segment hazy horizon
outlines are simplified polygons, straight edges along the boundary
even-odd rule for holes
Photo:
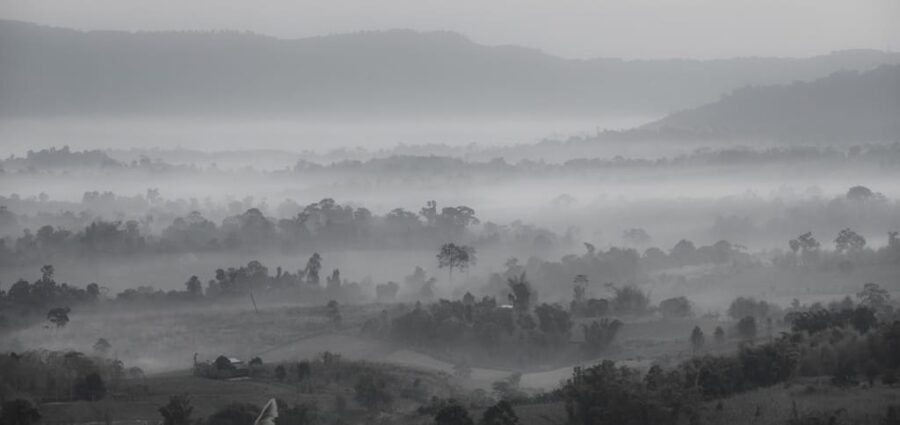
[[[850,2],[838,0],[781,2],[693,0],[686,2],[569,2],[550,6],[542,2],[474,1],[448,2],[399,0],[376,2],[354,1],[272,1],[264,7],[235,0],[182,3],[162,3],[145,0],[118,1],[102,0],[74,3],[61,0],[2,0],[0,4],[0,18],[84,30],[159,31],[225,30],[248,31],[284,39],[292,39],[370,31],[408,29],[425,32],[448,31],[461,34],[477,43],[494,46],[515,45],[536,49],[565,58],[598,58],[653,59],[669,58],[716,59],[739,57],[810,57],[837,50],[860,49],[897,51],[900,38],[900,4],[889,0]]]

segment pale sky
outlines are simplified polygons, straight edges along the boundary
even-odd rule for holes
[[[447,30],[458,32],[477,42],[490,45],[512,44],[538,48],[549,53],[567,57],[609,57],[642,58],[679,57],[706,58],[745,56],[810,56],[847,48],[865,48],[900,51],[900,0],[485,0],[65,0],[0,0],[0,17],[80,29],[139,30],[246,30],[283,38],[296,38],[355,31],[406,28],[424,31]]]

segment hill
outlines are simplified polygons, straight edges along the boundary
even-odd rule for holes
[[[479,45],[455,33],[406,31],[367,32],[290,40],[237,32],[153,32],[79,31],[12,21],[0,22],[0,117],[86,115],[102,114],[168,116],[258,115],[262,116],[399,115],[467,116],[500,115],[531,116],[595,116],[599,114],[660,114],[709,102],[726,92],[750,84],[771,84],[814,79],[842,69],[866,70],[884,63],[900,63],[900,54],[871,51],[844,51],[805,59],[749,58],[704,61],[686,60],[625,60],[613,59],[569,60],[524,47]]]
[[[643,126],[641,130],[653,130],[665,133],[702,133],[733,137],[809,141],[840,141],[859,142],[900,140],[900,65],[879,67],[867,72],[844,71],[810,82],[745,88],[738,90],[714,103],[672,114],[664,119]]]

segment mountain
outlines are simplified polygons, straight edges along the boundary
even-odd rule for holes
[[[844,141],[857,142],[880,141],[900,141],[900,65],[884,65],[868,72],[844,71],[810,82],[745,88],[737,90],[716,102],[676,113],[639,128],[664,133],[695,133],[734,137],[810,141]]]
[[[722,60],[626,60],[613,59],[569,60],[522,47],[479,45],[455,33],[406,31],[367,32],[290,40],[237,32],[154,32],[78,31],[13,21],[0,22],[0,116],[131,115],[254,115],[267,116],[389,115],[565,117],[587,117],[616,114],[657,115],[714,101],[723,93],[751,84],[772,84],[815,79],[843,69],[867,70],[884,63],[900,63],[900,54],[871,51],[845,51],[804,59],[768,58],[742,58]]]

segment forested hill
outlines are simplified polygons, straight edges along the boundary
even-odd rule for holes
[[[844,51],[806,59],[754,58],[702,61],[673,59],[626,61],[615,59],[569,60],[526,48],[509,46],[487,47],[450,32],[423,33],[404,30],[359,33],[289,40],[236,32],[153,32],[77,31],[12,21],[0,22],[0,116],[51,116],[110,114],[179,116],[258,115],[264,116],[333,115],[398,115],[468,116],[589,117],[614,114],[661,114],[710,102],[738,87],[812,80],[842,69],[867,70],[884,63],[900,63],[900,54],[871,51]]]
[[[900,141],[900,65],[886,66],[866,72],[845,71],[811,82],[740,89],[714,103],[672,114],[666,118],[642,127],[643,130],[657,130],[663,133],[706,133],[726,136],[805,141],[840,141],[849,142]]]

